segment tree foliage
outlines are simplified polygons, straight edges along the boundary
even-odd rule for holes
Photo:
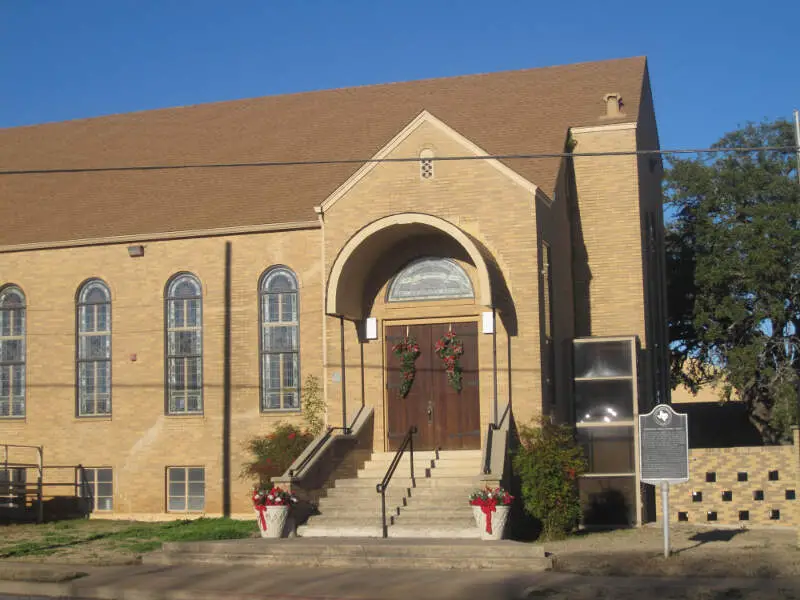
[[[668,220],[666,236],[669,307],[673,386],[683,383],[693,390],[708,383],[718,383],[724,400],[735,397],[745,402],[752,420],[768,443],[777,443],[786,438],[796,418],[799,375],[800,292],[800,187],[795,178],[796,161],[794,152],[783,151],[717,152],[691,159],[672,159],[665,180],[665,203]],[[749,125],[726,135],[714,146],[719,148],[778,147],[794,146],[792,125],[785,121]]]

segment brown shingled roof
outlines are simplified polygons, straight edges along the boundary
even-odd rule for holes
[[[274,162],[366,158],[371,156],[425,109],[492,154],[559,152],[563,149],[568,127],[606,123],[602,95],[619,91],[625,100],[625,121],[637,120],[646,62],[643,57],[553,67],[321,91],[199,105],[0,130],[0,170],[56,169],[206,163]],[[134,171],[124,172],[0,175],[0,246],[292,222],[314,221],[313,209],[359,168],[358,164]],[[555,184],[558,160],[511,160],[509,166],[550,194]]]

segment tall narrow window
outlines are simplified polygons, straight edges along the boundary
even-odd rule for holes
[[[25,296],[19,287],[11,285],[0,290],[0,417],[24,417],[26,412],[25,393],[26,364],[25,339],[26,331]]]
[[[203,380],[202,375],[202,297],[200,281],[192,274],[180,274],[173,277],[167,285],[166,312],[167,395],[167,414],[197,414],[203,412],[202,397]]]
[[[78,416],[90,416],[107,415],[111,413],[111,302],[109,289],[104,282],[95,279],[85,283],[79,290],[76,319],[78,323],[77,366]]]
[[[296,410],[300,408],[299,393],[299,340],[298,291],[296,278],[291,271],[282,266],[268,270],[262,277],[260,287],[261,353],[261,411],[282,410]]]

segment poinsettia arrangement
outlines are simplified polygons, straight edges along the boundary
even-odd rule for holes
[[[463,355],[464,349],[462,341],[456,337],[455,332],[449,331],[437,341],[434,347],[435,352],[444,363],[448,381],[453,389],[460,392],[462,388],[462,371],[459,362],[460,357]]]
[[[500,487],[494,488],[486,487],[486,488],[472,492],[469,497],[469,501],[470,505],[480,507],[485,516],[485,529],[487,533],[492,534],[492,520],[491,513],[496,511],[496,506],[508,506],[513,502],[514,498],[507,491]]]
[[[415,363],[420,354],[420,348],[415,338],[411,337],[407,337],[392,346],[392,352],[400,358],[401,362],[401,378],[399,392],[401,397],[405,398],[412,388],[416,373]]]
[[[290,492],[279,487],[275,486],[269,489],[256,487],[253,491],[252,500],[255,508],[270,506],[287,506],[296,503],[298,499]]]
[[[500,487],[496,488],[486,487],[484,489],[478,490],[471,493],[469,497],[469,504],[475,506],[482,506],[493,502],[496,505],[510,505],[514,499],[507,491]]]

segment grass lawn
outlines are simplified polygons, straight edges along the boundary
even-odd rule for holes
[[[162,522],[155,523],[90,519],[69,520],[39,525],[31,524],[0,526],[0,560],[77,563],[105,565],[137,563],[143,553],[159,549],[164,541],[194,541],[247,538],[257,534],[256,521],[240,521],[218,518]]]

